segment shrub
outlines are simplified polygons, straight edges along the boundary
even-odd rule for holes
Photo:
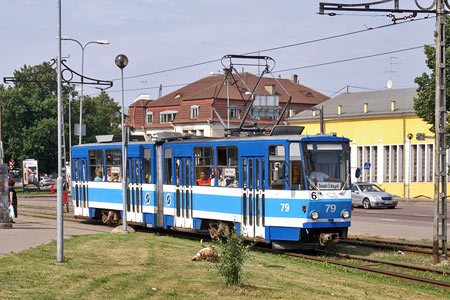
[[[227,285],[240,285],[242,280],[242,268],[245,261],[247,259],[250,257],[248,250],[251,246],[245,246],[240,236],[233,232],[224,240],[218,240],[218,247],[219,260],[213,267],[219,274],[225,278]]]

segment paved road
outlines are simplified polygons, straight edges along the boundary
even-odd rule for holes
[[[371,209],[367,210],[360,208],[355,208],[352,217],[352,225],[349,231],[349,235],[376,235],[386,237],[412,239],[414,240],[423,239],[433,240],[433,236],[434,208],[432,200],[426,200],[428,201],[400,202],[396,209]],[[450,231],[450,221],[446,230]],[[446,213],[450,216],[450,210]]]
[[[400,202],[397,209],[374,209],[366,210],[359,208],[355,208],[352,217],[352,225],[349,231],[349,235],[370,235],[384,237],[390,239],[395,239],[404,238],[410,240],[419,240],[421,239],[432,240],[433,236],[433,206],[431,201],[424,202],[410,202],[412,203]],[[21,206],[24,206],[21,211],[25,211],[25,207],[34,206],[44,208],[49,208],[55,212],[56,202],[56,196],[51,196],[27,198],[19,197],[19,217],[13,225],[13,229],[0,229],[0,256],[12,251],[16,252],[50,242],[57,239],[56,224],[56,220],[25,216],[20,212]],[[78,221],[68,221],[67,219],[64,223],[64,237],[68,238],[74,235],[104,233],[110,232],[112,228],[96,224],[83,223]]]

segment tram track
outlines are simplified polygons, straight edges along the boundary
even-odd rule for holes
[[[341,240],[341,243],[349,244],[353,245],[366,246],[375,248],[392,250],[397,251],[401,251],[407,253],[422,255],[432,256],[433,254],[432,249],[432,245],[423,244],[407,242],[396,241],[388,240],[381,240],[365,238],[352,238],[348,239]]]
[[[253,247],[252,249],[256,251],[271,253],[281,255],[319,262],[342,266],[342,267],[366,271],[374,274],[384,275],[398,279],[416,283],[425,284],[441,288],[450,289],[450,282],[422,277],[401,273],[378,268],[368,266],[353,264],[337,260],[308,255],[297,253],[291,252],[287,252],[259,247]]]
[[[321,262],[337,265],[347,268],[357,269],[381,275],[385,275],[402,280],[434,286],[447,289],[450,289],[450,282],[397,272],[380,268],[383,265],[388,265],[438,274],[441,276],[447,276],[450,271],[424,266],[417,265],[385,260],[362,256],[339,253],[321,250],[317,252],[327,255],[332,255],[338,257],[338,259],[333,259],[293,252],[275,250],[254,245],[251,249],[255,251],[270,253],[304,259],[312,261]],[[396,249],[397,250],[401,247],[413,247],[427,249],[428,245],[404,242],[388,241],[354,238],[350,239],[342,241],[350,244],[366,245],[371,243],[382,248]],[[19,205],[19,213],[26,216],[52,219],[56,219],[56,212],[55,207],[47,206]],[[152,233],[156,232],[162,234],[179,238],[185,238],[193,240],[201,240],[199,239],[209,240],[209,238],[199,234],[190,232],[171,232],[152,229]],[[72,207],[69,213],[64,212],[64,221],[77,222],[86,221],[83,219],[75,218],[72,213]],[[377,265],[360,265],[342,261],[342,259],[355,260],[361,260]],[[141,230],[136,230],[144,233],[149,233],[148,227]],[[99,222],[94,223],[99,224]]]

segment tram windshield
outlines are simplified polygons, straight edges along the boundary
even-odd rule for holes
[[[310,142],[303,145],[303,151],[305,163],[305,172],[310,188],[329,189],[350,189],[350,155],[349,145],[345,143],[317,142]]]

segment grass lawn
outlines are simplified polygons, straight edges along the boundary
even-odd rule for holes
[[[320,263],[262,253],[252,253],[244,268],[244,284],[239,287],[226,287],[224,279],[212,271],[208,262],[194,262],[190,260],[200,248],[199,242],[152,234],[132,233],[134,234],[105,234],[81,236],[66,240],[64,244],[65,264],[56,264],[56,242],[24,251],[18,254],[9,254],[0,258],[0,299],[158,299],[347,299],[450,299],[450,291],[398,281],[388,277],[374,275],[363,272]]]

